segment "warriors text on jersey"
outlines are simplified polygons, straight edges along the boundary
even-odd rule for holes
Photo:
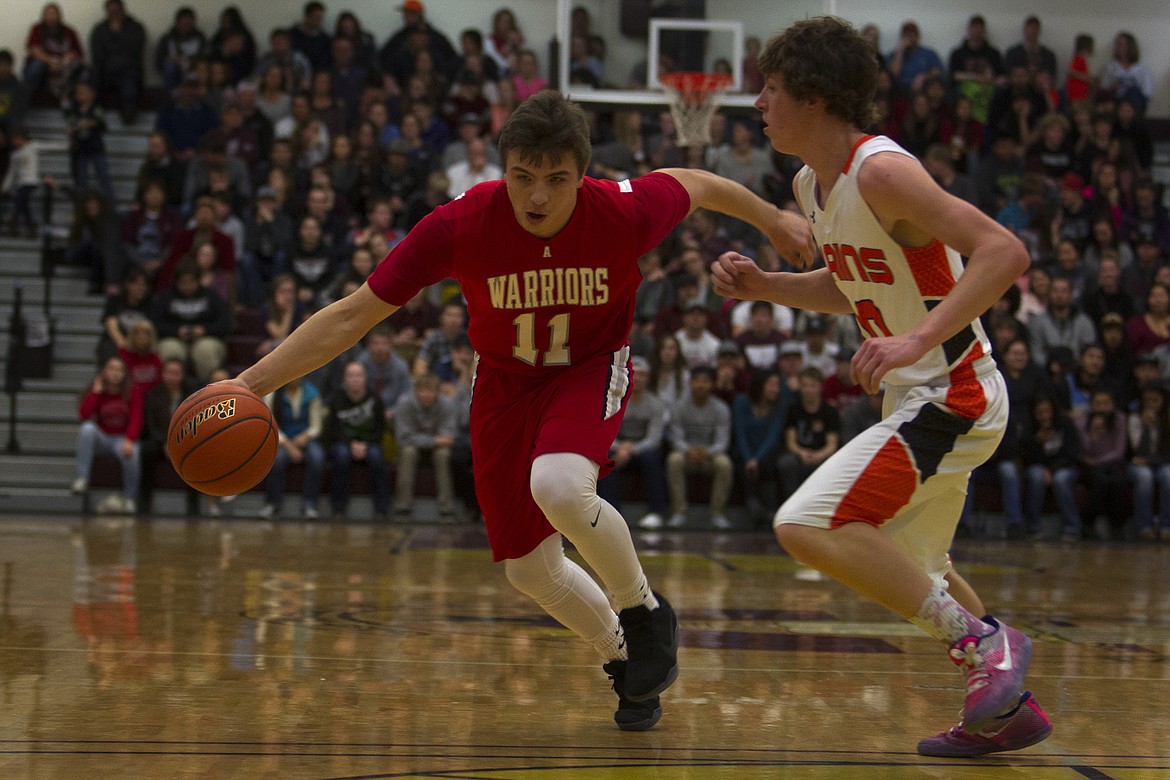
[[[478,185],[453,202],[440,207],[423,219],[375,270],[368,281],[375,294],[391,304],[402,305],[420,289],[450,276],[458,280],[469,304],[469,338],[484,364],[496,368],[530,372],[580,363],[596,355],[616,352],[625,346],[632,323],[634,297],[641,279],[636,259],[655,246],[690,211],[689,193],[669,174],[652,173],[631,181],[613,182],[584,178],[570,221],[553,238],[540,238],[524,230],[517,222],[503,180]]]
[[[888,234],[861,195],[857,183],[858,173],[868,156],[882,151],[910,155],[886,136],[863,136],[854,148],[851,158],[828,194],[823,193],[823,209],[818,200],[816,174],[807,166],[797,175],[796,188],[798,198],[837,285],[852,304],[861,332],[867,337],[900,335],[909,331],[951,291],[964,269],[958,252],[936,240],[924,247],[903,247]],[[889,370],[883,381],[894,386],[944,386],[987,375],[996,368],[990,356],[990,344],[978,319],[910,366]]]

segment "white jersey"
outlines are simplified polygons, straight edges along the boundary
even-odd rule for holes
[[[860,139],[831,191],[827,194],[824,209],[818,204],[816,175],[807,165],[797,174],[795,192],[838,287],[850,301],[863,337],[901,335],[911,330],[949,292],[964,271],[959,253],[936,239],[926,247],[915,248],[900,246],[886,231],[863,198],[857,184],[857,175],[868,156],[881,152],[894,152],[914,157],[895,142],[883,136],[865,136]],[[991,346],[978,319],[943,344],[927,352],[917,363],[889,371],[882,381],[900,387],[924,386],[943,387],[986,376],[997,368],[990,356]]]

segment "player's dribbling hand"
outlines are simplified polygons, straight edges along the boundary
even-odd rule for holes
[[[851,370],[852,379],[867,393],[874,394],[879,391],[883,377],[892,369],[911,365],[919,360],[926,351],[921,341],[913,333],[899,336],[869,338],[863,341],[852,361]]]
[[[735,252],[724,252],[710,267],[714,288],[719,295],[744,300],[755,300],[762,298],[766,282],[766,274],[752,259]]]

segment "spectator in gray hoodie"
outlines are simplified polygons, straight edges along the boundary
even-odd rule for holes
[[[713,396],[714,372],[707,366],[695,366],[691,372],[689,391],[681,397],[672,410],[670,421],[670,438],[674,451],[667,456],[667,482],[673,511],[667,525],[676,528],[686,525],[687,504],[685,474],[696,471],[711,474],[710,521],[713,527],[720,530],[730,529],[731,525],[724,513],[732,482],[732,463],[728,454],[731,432],[731,417],[729,407],[721,400]]]
[[[413,393],[404,393],[395,406],[394,421],[398,448],[397,482],[394,509],[397,516],[409,516],[412,510],[417,465],[420,455],[429,454],[434,470],[439,514],[441,519],[450,520],[454,517],[454,496],[450,462],[452,448],[456,434],[456,411],[452,399],[439,395],[439,378],[429,374],[415,377]]]

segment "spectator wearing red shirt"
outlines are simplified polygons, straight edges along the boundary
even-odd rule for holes
[[[112,495],[98,507],[99,511],[122,512],[134,512],[140,477],[137,441],[142,429],[143,396],[133,391],[125,362],[119,357],[111,357],[103,364],[90,389],[79,404],[79,416],[82,421],[77,444],[77,476],[72,485],[72,492],[80,495],[87,491],[93,462],[96,455],[114,455],[120,462],[123,484],[123,496]]]

